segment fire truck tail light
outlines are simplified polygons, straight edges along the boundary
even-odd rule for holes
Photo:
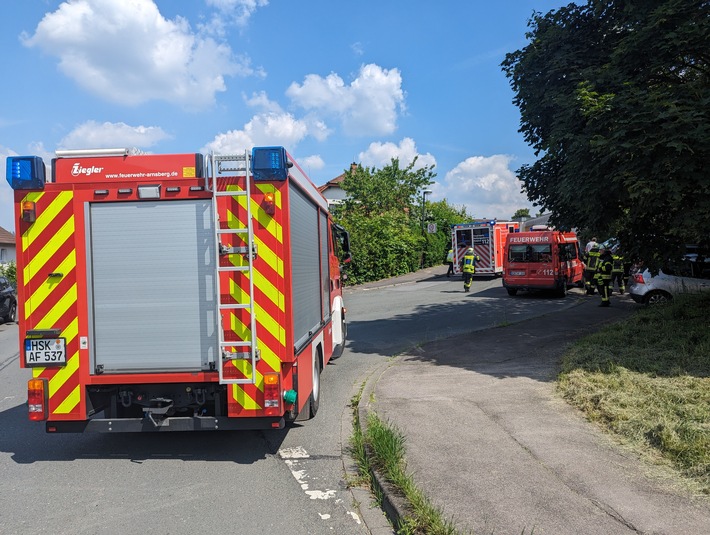
[[[273,192],[267,192],[264,196],[263,206],[264,210],[267,214],[272,215],[275,213],[275,196]]]
[[[29,419],[35,421],[40,421],[48,419],[48,387],[46,379],[30,379],[28,382],[28,407]]]
[[[264,407],[266,411],[266,415],[276,415],[279,413],[279,409],[281,397],[281,392],[279,374],[277,373],[269,373],[264,375]]]
[[[6,158],[6,177],[7,181],[14,190],[22,190],[43,189],[46,181],[46,168],[42,158],[35,156],[17,156]]]
[[[31,201],[26,201],[22,203],[22,221],[26,222],[31,223],[35,222],[36,218],[36,207],[35,202]]]

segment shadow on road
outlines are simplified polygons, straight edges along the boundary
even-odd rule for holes
[[[281,430],[196,432],[90,434],[46,434],[44,422],[28,422],[26,405],[22,404],[0,412],[0,452],[9,453],[13,461],[19,464],[27,464],[46,461],[72,461],[83,459],[125,458],[137,463],[150,459],[179,459],[185,461],[229,461],[239,464],[251,464],[277,453],[288,432],[288,428]]]

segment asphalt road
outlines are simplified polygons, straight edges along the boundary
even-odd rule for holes
[[[107,534],[131,532],[166,534],[215,531],[231,533],[354,534],[368,533],[360,509],[346,485],[341,454],[349,436],[349,402],[368,374],[387,358],[419,343],[569,307],[579,294],[563,299],[540,295],[508,297],[499,280],[475,281],[472,293],[463,294],[461,280],[441,277],[447,267],[427,271],[432,276],[420,282],[376,287],[366,285],[346,290],[349,343],[343,355],[322,372],[323,399],[316,419],[283,431],[104,435],[76,434],[47,435],[42,424],[27,421],[26,382],[31,373],[18,367],[18,327],[14,324],[0,324],[0,532],[11,534]]]

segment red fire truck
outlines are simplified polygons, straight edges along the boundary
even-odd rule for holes
[[[466,251],[469,247],[473,247],[475,252],[482,259],[477,263],[474,276],[494,276],[502,274],[505,239],[508,234],[519,229],[519,223],[512,221],[484,220],[475,220],[471,222],[452,225],[452,248],[454,252],[454,273],[461,274],[461,262]]]
[[[7,158],[7,179],[15,191],[19,319],[21,366],[33,370],[28,385],[29,419],[45,422],[46,432],[125,432],[282,428],[286,422],[314,417],[320,404],[320,371],[344,350],[346,330],[340,261],[349,261],[347,232],[332,222],[325,199],[282,147],[261,147],[236,155],[195,154],[141,155],[125,150],[57,151],[48,181],[43,160],[33,155]]]
[[[503,284],[509,295],[515,296],[519,290],[554,290],[562,297],[566,296],[569,286],[583,286],[584,264],[581,259],[579,246],[576,233],[556,231],[544,226],[524,232],[512,233],[507,236],[503,278]]]

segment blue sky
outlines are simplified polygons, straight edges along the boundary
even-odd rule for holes
[[[504,55],[526,45],[527,20],[534,11],[546,12],[567,3],[560,0],[438,0],[361,0],[349,3],[328,0],[25,0],[4,11],[0,23],[0,63],[4,75],[0,90],[0,154],[3,160],[9,155],[40,155],[49,163],[56,149],[127,147],[153,153],[234,152],[261,145],[284,145],[318,186],[339,175],[354,162],[382,168],[395,156],[405,165],[417,155],[420,166],[434,164],[437,175],[430,198],[465,206],[475,218],[508,218],[520,207],[537,211],[521,192],[514,171],[535,158],[519,132],[519,116],[508,81],[499,67]],[[0,183],[0,226],[13,231],[12,192],[4,179]]]

